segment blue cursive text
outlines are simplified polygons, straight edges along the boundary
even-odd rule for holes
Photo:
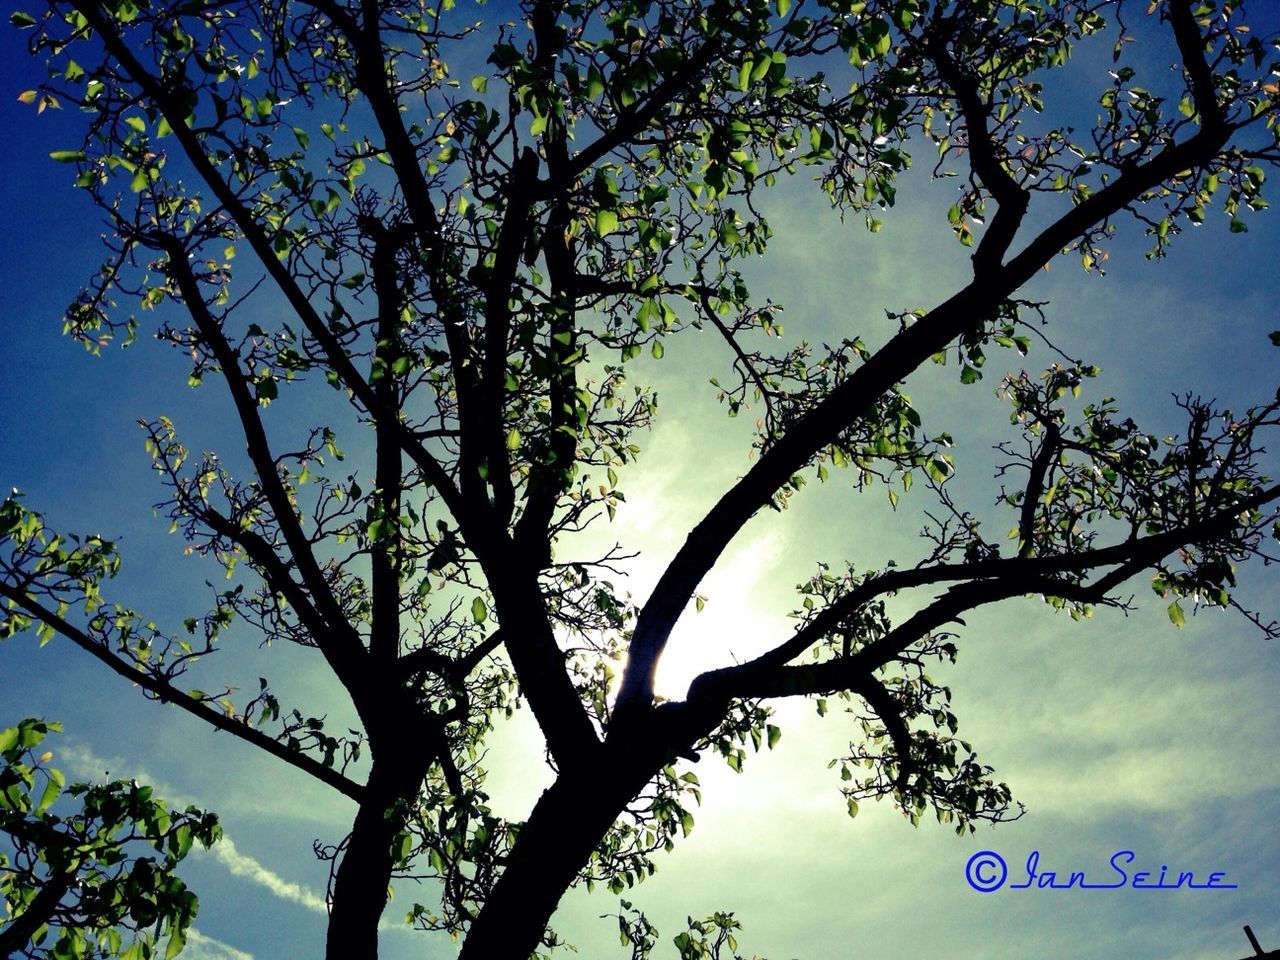
[[[1167,865],[1161,865],[1158,870],[1133,870],[1137,855],[1131,850],[1120,850],[1113,854],[1108,862],[1112,871],[1099,882],[1088,880],[1084,870],[1059,871],[1042,869],[1040,851],[1034,849],[1026,859],[1025,879],[1008,884],[1009,889],[1119,889],[1123,888],[1169,890],[1237,889],[1238,885],[1226,882],[1226,872],[1171,871]],[[993,851],[980,851],[971,857],[966,866],[966,880],[973,889],[989,894],[1006,885],[1009,873],[1004,857]]]

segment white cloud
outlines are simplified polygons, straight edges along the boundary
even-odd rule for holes
[[[224,832],[222,839],[207,852],[198,847],[193,851],[197,855],[210,856],[232,874],[263,888],[279,899],[299,906],[313,913],[327,916],[328,908],[324,896],[316,890],[285,878],[254,857],[240,850],[230,836]],[[151,785],[166,802],[174,806],[196,805],[203,806],[200,802],[169,787],[118,757],[108,760],[99,757],[83,745],[72,743],[61,748],[59,754],[66,766],[85,779],[100,779],[109,773],[112,778],[130,777]],[[197,960],[253,960],[253,956],[191,930],[189,934],[189,947],[183,954]],[[397,919],[384,920],[379,925],[380,929],[412,933],[412,929]]]
[[[182,955],[187,960],[255,960],[252,954],[238,949],[230,945],[203,934],[194,928],[190,928],[187,932],[187,946]]]
[[[278,898],[294,903],[316,913],[327,914],[325,899],[313,890],[282,877],[254,858],[241,852],[230,838],[224,834],[222,840],[213,847],[210,854],[234,875],[245,878],[266,889]]]
[[[56,762],[68,768],[75,776],[86,780],[99,781],[105,779],[133,779],[139,782],[151,785],[166,802],[174,806],[184,806],[188,805],[203,806],[201,801],[170,788],[149,775],[144,769],[119,757],[104,758],[96,754],[84,744],[71,741],[62,743],[55,747]]]
[[[1069,724],[1046,713],[1022,715],[1010,747],[1020,756],[1009,772],[1019,783],[1019,795],[1042,810],[1071,811],[1106,805],[1151,813],[1187,810],[1212,801],[1244,798],[1275,783],[1267,733],[1275,721],[1259,717],[1257,730],[1237,730],[1238,715],[1224,707],[1241,702],[1266,702],[1265,685],[1244,677],[1234,683],[1188,676],[1162,683],[1081,691],[1081,676],[1059,687],[1076,705]]]
[[[309,888],[284,878],[251,856],[240,851],[229,835],[224,833],[222,839],[207,853],[236,876],[244,878],[266,889],[278,898],[297,904],[313,912],[328,914],[324,897]],[[208,806],[171,788],[118,757],[108,760],[97,756],[81,744],[72,743],[61,748],[58,754],[78,777],[98,779],[107,774],[113,777],[130,777],[153,786],[157,792],[166,802],[175,806],[195,805]],[[196,853],[203,852],[197,846]]]

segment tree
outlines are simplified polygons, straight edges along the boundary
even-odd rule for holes
[[[30,718],[0,732],[0,831],[10,839],[14,853],[12,864],[0,853],[0,889],[9,915],[0,935],[0,952],[7,957],[119,957],[142,960],[152,957],[155,939],[167,934],[166,959],[179,954],[198,908],[198,899],[173,872],[198,841],[206,849],[221,836],[217,817],[189,806],[183,811],[167,809],[148,786],[118,780],[103,784],[78,783],[67,786],[62,772],[48,765],[53,751],[35,752],[49,732],[60,730],[59,725]],[[66,796],[81,798],[79,812],[66,816],[53,811],[65,789]],[[161,858],[139,855],[146,842]]]
[[[167,418],[144,424],[173,529],[228,572],[211,610],[170,632],[105,594],[120,561],[111,540],[57,536],[15,493],[3,506],[3,633],[61,634],[140,687],[353,797],[360,810],[334,857],[327,955],[373,957],[389,881],[409,873],[439,878],[440,903],[414,908],[417,924],[462,935],[462,958],[525,958],[556,938],[547,926],[564,891],[579,881],[625,890],[690,828],[699,782],[683,761],[714,752],[740,768],[747,745],[777,742],[767,704],[788,697],[845,698],[866,734],[847,758],[849,802],[887,796],[915,821],[929,809],[961,831],[1011,813],[1011,793],[957,736],[947,690],[925,671],[958,653],[951,626],[977,607],[1031,595],[1079,617],[1097,605],[1125,605],[1124,584],[1150,570],[1176,624],[1185,599],[1231,607],[1236,566],[1262,550],[1280,490],[1262,475],[1262,431],[1278,423],[1276,399],[1236,414],[1187,396],[1185,438],[1157,439],[1105,401],[1072,405],[1095,368],[1074,358],[1001,382],[1017,437],[1004,445],[998,497],[1015,529],[1004,549],[950,493],[950,437],[928,432],[903,383],[929,361],[958,360],[962,383],[978,381],[989,348],[1029,352],[1040,306],[1018,292],[1063,252],[1101,272],[1108,238],[1130,217],[1149,236],[1153,258],[1219,203],[1239,233],[1280,150],[1271,42],[1246,28],[1243,3],[991,0],[826,2],[534,2],[501,10],[330,0],[267,4],[59,0],[13,17],[51,77],[20,97],[37,108],[74,104],[87,112],[84,143],[55,153],[111,223],[107,261],[67,309],[65,329],[94,352],[145,327],[122,304],[153,313],[144,329],[191,356],[191,384],[222,380],[243,433],[246,456],[191,453]],[[834,205],[878,229],[899,175],[922,148],[963,185],[947,219],[972,254],[972,279],[933,308],[899,314],[884,344],[782,345],[777,305],[751,298],[738,262],[765,251],[770,232],[755,199],[786,175],[811,170]],[[786,505],[812,477],[832,483],[831,467],[845,468],[859,492],[879,483],[929,499],[924,549],[869,570],[820,570],[801,587],[797,629],[762,656],[702,673],[681,701],[655,695],[655,668],[705,576],[753,514]],[[624,553],[570,560],[575,537],[597,516],[626,508],[619,481],[657,407],[630,371],[693,327],[715,332],[732,356],[732,373],[710,369],[729,413],[758,412],[752,465],[690,532],[645,601],[635,605],[615,582]],[[241,634],[313,649],[345,689],[361,729],[344,735],[280,703],[267,681],[249,702],[185,687],[183,673]],[[526,704],[543,732],[555,780],[522,823],[501,820],[488,805],[477,749],[514,705]],[[1094,128],[1080,132],[1044,111],[1045,95],[1078,43],[1115,47]],[[327,384],[349,405],[345,419],[302,428],[275,415],[293,396],[321,409]],[[1139,76],[1134,46],[1178,58],[1175,72]],[[720,914],[685,935],[685,945],[731,934],[732,919]],[[348,472],[339,443],[368,449],[370,468]],[[639,956],[652,932],[620,914]]]

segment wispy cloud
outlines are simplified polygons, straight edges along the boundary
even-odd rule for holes
[[[230,836],[224,833],[223,837],[207,854],[223,865],[235,876],[244,878],[264,888],[277,897],[321,914],[328,913],[324,897],[313,890],[286,879],[251,856],[240,851]],[[59,750],[60,760],[78,776],[86,778],[99,778],[108,770],[114,777],[129,776],[153,786],[166,802],[177,806],[190,805],[204,806],[201,802],[176,790],[148,775],[141,769],[119,758],[108,760],[97,756],[82,744],[70,743]]]
[[[327,915],[328,909],[324,896],[312,888],[287,879],[252,856],[240,850],[230,836],[224,833],[222,839],[207,852],[196,846],[194,855],[209,856],[226,868],[232,875],[246,880],[266,890],[278,899],[295,904],[313,913]],[[78,777],[93,779],[101,778],[109,770],[112,777],[131,777],[151,785],[167,803],[177,806],[193,805],[208,806],[200,801],[171,788],[139,768],[119,758],[105,759],[96,755],[82,744],[71,743],[61,747],[58,754],[60,763]],[[254,960],[253,956],[193,931],[189,935],[189,947],[183,954],[197,960]],[[379,925],[380,930],[408,933],[415,932],[399,919],[383,919]]]
[[[183,953],[185,960],[254,960],[254,956],[250,953],[238,949],[230,945],[203,934],[194,928],[190,928],[187,932],[187,946]]]
[[[313,890],[292,881],[287,880],[265,866],[253,857],[239,851],[234,842],[226,834],[211,850],[210,855],[228,869],[233,875],[245,878],[266,889],[278,898],[297,904],[313,912],[324,914],[328,912],[324,898]]]

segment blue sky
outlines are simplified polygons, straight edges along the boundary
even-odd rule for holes
[[[708,757],[696,767],[707,789],[694,833],[630,896],[670,938],[690,915],[731,908],[745,924],[744,949],[778,958],[1105,958],[1228,960],[1250,952],[1239,928],[1249,922],[1267,949],[1280,947],[1274,896],[1280,871],[1280,783],[1273,749],[1280,736],[1280,652],[1238,616],[1210,613],[1175,631],[1141,578],[1132,585],[1140,608],[1128,618],[1107,610],[1077,624],[1028,599],[972,615],[961,635],[960,663],[946,671],[963,733],[1029,808],[1023,820],[963,839],[927,822],[915,830],[886,805],[868,805],[850,822],[827,761],[842,752],[853,730],[838,712],[819,722],[808,703],[782,707],[783,742],[737,776]],[[41,68],[23,58],[20,34],[0,30],[0,125],[6,146],[0,208],[0,486],[21,488],[59,530],[101,531],[120,540],[127,567],[118,592],[170,624],[204,607],[211,570],[189,557],[149,509],[159,496],[135,419],[164,413],[220,452],[238,449],[216,383],[192,393],[181,358],[147,340],[96,359],[59,335],[61,309],[96,263],[100,222],[48,151],[74,144],[79,117],[17,104]],[[344,799],[169,708],[151,704],[65,643],[19,638],[0,647],[0,724],[35,714],[65,721],[57,759],[73,777],[137,776],[221,813],[231,843],[193,859],[185,875],[203,899],[192,958],[306,958],[321,954],[325,868],[312,857],[312,840],[339,840],[353,811]],[[1229,235],[1223,216],[1179,239],[1165,263],[1147,262],[1137,230],[1121,231],[1105,279],[1083,275],[1073,257],[1056,262],[1028,291],[1050,302],[1051,331],[1064,348],[1104,368],[1094,393],[1116,396],[1125,411],[1158,434],[1178,429],[1172,394],[1192,389],[1230,405],[1270,398],[1280,382],[1280,355],[1266,335],[1280,326],[1280,222],[1268,213],[1251,217],[1248,234]],[[775,235],[769,256],[749,267],[753,290],[784,303],[787,335],[818,341],[859,334],[874,344],[890,333],[882,310],[933,305],[965,281],[967,258],[944,224],[954,187],[913,171],[882,233],[869,237],[856,218],[843,225],[807,183],[788,184],[767,202]],[[678,632],[661,680],[673,696],[694,670],[751,654],[786,629],[795,585],[821,560],[872,566],[891,556],[915,558],[922,500],[905,499],[895,514],[877,492],[859,497],[838,482],[807,490],[785,514],[769,512],[750,523],[704,586],[708,609]],[[641,598],[688,528],[746,466],[747,424],[726,422],[705,379],[729,362],[710,334],[689,334],[644,372],[659,389],[660,418],[626,484],[629,503],[607,535],[645,551],[633,567],[632,590]],[[1054,359],[1041,347],[1025,359],[993,353],[983,382],[961,389],[954,366],[925,369],[907,385],[930,428],[957,436],[957,488],[975,510],[990,508],[990,444],[1007,435],[1007,412],[992,394],[1001,367],[1039,369]],[[1014,866],[1038,849],[1043,863],[1104,873],[1111,854],[1131,848],[1144,868],[1225,872],[1240,888],[1220,891],[971,891],[962,873],[970,854],[995,849]],[[537,735],[521,713],[493,743],[491,791],[498,811],[519,819],[545,781]],[[321,669],[298,651],[260,650],[251,642],[229,654],[212,676],[279,678],[293,701],[324,704],[335,692]],[[568,896],[555,924],[588,958],[620,956],[608,894]],[[450,941],[391,929],[383,939],[386,957],[451,957]],[[1244,597],[1275,613],[1274,570],[1247,569],[1242,578]],[[388,925],[412,902],[412,890],[398,888]],[[1084,87],[1067,87],[1062,98],[1079,102]]]

